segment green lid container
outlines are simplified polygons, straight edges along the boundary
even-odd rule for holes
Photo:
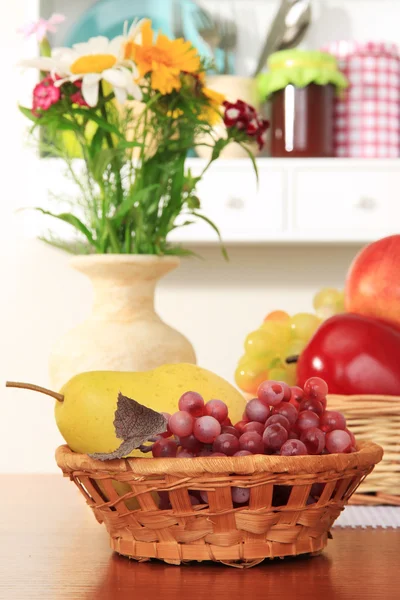
[[[260,74],[257,78],[258,90],[263,100],[269,97],[275,92],[282,89],[291,84],[296,87],[303,88],[310,84],[314,84],[324,86],[329,84],[335,86],[338,92],[347,87],[348,82],[345,76],[339,71],[337,61],[335,57],[329,53],[317,51],[309,51],[297,49],[291,49],[277,52],[271,55],[268,61],[268,72]]]

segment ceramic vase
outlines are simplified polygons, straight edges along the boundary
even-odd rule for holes
[[[155,289],[159,279],[180,265],[180,259],[176,257],[158,257],[150,255],[92,255],[75,257],[71,260],[71,266],[85,275],[90,279],[94,292],[94,301],[92,311],[87,320],[62,337],[55,345],[52,351],[49,366],[52,389],[59,389],[73,376],[82,372],[97,370],[136,371],[150,370],[166,363],[196,363],[196,357],[192,346],[184,336],[161,320],[155,311],[154,304]]]

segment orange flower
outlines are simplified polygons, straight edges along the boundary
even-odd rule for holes
[[[203,95],[209,100],[209,106],[205,107],[201,116],[201,118],[208,122],[209,124],[214,125],[218,123],[222,118],[221,114],[221,110],[223,103],[225,100],[225,96],[209,88],[205,87],[202,90]]]
[[[140,45],[134,41],[128,41],[125,46],[124,58],[132,61],[138,66],[140,78],[151,73],[151,87],[163,94],[168,94],[182,87],[180,76],[182,72],[197,73],[201,68],[200,58],[196,50],[191,43],[181,39],[171,40],[160,32],[154,42],[154,34],[150,20],[145,20],[141,29],[142,41]]]

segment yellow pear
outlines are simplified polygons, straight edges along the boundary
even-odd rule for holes
[[[72,378],[60,391],[65,400],[56,402],[55,415],[58,428],[69,446],[75,452],[91,454],[96,453],[111,453],[119,447],[122,442],[116,436],[114,425],[114,415],[117,408],[118,392],[156,411],[173,413],[178,410],[178,401],[182,394],[188,391],[195,391],[201,394],[206,402],[211,399],[220,399],[227,404],[232,423],[240,420],[245,407],[245,400],[237,390],[222,378],[209,371],[191,364],[174,364],[162,366],[152,371],[140,372],[111,372],[103,371],[82,373]],[[130,456],[147,456],[135,450]]]

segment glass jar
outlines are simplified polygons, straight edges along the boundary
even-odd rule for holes
[[[271,156],[276,157],[334,157],[334,103],[336,91],[347,86],[347,80],[338,69],[336,60],[331,54],[315,51],[296,50],[282,51],[272,54],[268,62],[269,72],[260,76],[258,80],[260,91],[270,104],[271,136]]]
[[[333,132],[334,100],[335,92],[333,85],[320,86],[315,84],[311,84],[303,88],[299,88],[290,83],[285,88],[274,93],[271,98],[271,156],[276,157],[332,157],[334,153]]]

